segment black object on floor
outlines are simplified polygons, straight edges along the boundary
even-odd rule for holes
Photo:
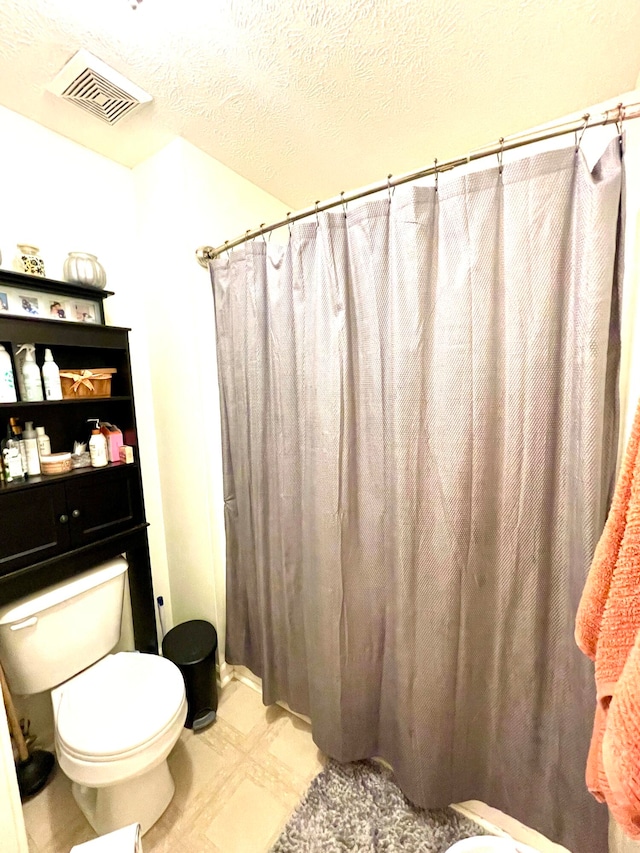
[[[16,765],[16,773],[21,800],[34,795],[46,785],[55,762],[54,755],[50,752],[39,749],[34,749],[24,761],[19,761]]]
[[[40,749],[35,749],[30,752],[27,746],[13,702],[2,666],[0,664],[0,686],[10,732],[18,751],[18,761],[16,765],[16,772],[19,790],[22,800],[37,793],[46,785],[55,762],[53,754]]]
[[[190,620],[171,629],[164,638],[162,644],[163,655],[178,666],[184,678],[188,708],[185,726],[197,733],[208,727],[215,721],[218,703],[215,666],[215,654],[217,647],[217,634],[215,629],[209,622],[202,620]]]

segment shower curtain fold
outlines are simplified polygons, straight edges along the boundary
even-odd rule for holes
[[[386,198],[295,225],[286,248],[255,241],[212,263],[222,418],[227,562],[227,660],[247,667],[262,678],[265,703],[281,700],[312,719],[314,740],[325,753],[344,761],[378,755],[390,762],[407,797],[427,807],[480,798],[578,851],[606,850],[606,814],[585,791],[584,772],[594,700],[592,669],[573,644],[573,621],[586,574],[604,519],[615,459],[618,280],[615,271],[622,169],[618,143],[613,142],[591,172],[574,148],[537,155],[512,164],[438,182],[440,187],[404,186]]]

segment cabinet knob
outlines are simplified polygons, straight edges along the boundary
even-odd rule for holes
[[[65,524],[67,523],[69,519],[67,514],[62,514],[59,519],[60,523]]]
[[[79,509],[74,509],[72,512],[72,517],[75,519],[79,518],[81,513]]]

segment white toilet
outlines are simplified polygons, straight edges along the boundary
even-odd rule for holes
[[[172,799],[175,788],[166,759],[178,739],[186,719],[187,707],[183,677],[173,662],[155,655],[132,652],[110,653],[119,640],[127,562],[121,557],[0,609],[0,658],[13,693],[25,695],[51,690],[55,728],[56,751],[60,767],[71,780],[75,800],[99,836],[133,823],[139,823],[143,834],[158,820]]]

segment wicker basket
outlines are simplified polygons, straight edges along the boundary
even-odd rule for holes
[[[114,368],[95,368],[93,369],[67,369],[60,371],[60,380],[64,399],[74,399],[80,397],[111,397],[111,377],[118,371]]]

